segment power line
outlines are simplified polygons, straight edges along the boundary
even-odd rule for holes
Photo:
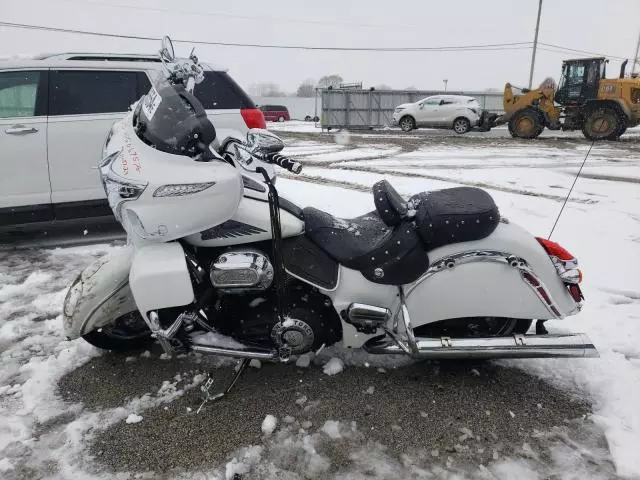
[[[529,49],[532,42],[519,42],[454,46],[426,47],[329,47],[294,45],[257,44],[247,43],[223,42],[179,39],[174,39],[173,42],[203,45],[243,47],[300,50],[333,51],[409,52],[448,51],[480,51]],[[73,29],[6,22],[0,22],[0,26],[15,28],[37,30],[103,37],[139,40],[154,41],[159,41],[160,38],[148,36],[104,33]]]
[[[543,46],[550,47],[569,52],[572,52],[584,54],[591,55],[599,57],[605,57],[613,59],[622,60],[626,59],[623,57],[605,54],[601,53],[596,53],[588,51],[559,46],[560,45],[550,44],[541,42],[538,44]]]
[[[89,3],[96,6],[130,9],[174,14],[215,17],[240,20],[271,21],[304,24],[327,25],[334,25],[352,27],[383,28],[424,28],[424,25],[408,24],[389,24],[350,22],[331,21],[327,20],[299,19],[290,18],[241,15],[214,12],[200,11],[170,8],[133,5],[117,3],[109,3],[93,0],[57,0],[72,3],[81,4],[85,6]]]

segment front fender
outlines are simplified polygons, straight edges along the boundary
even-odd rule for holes
[[[133,248],[129,246],[114,251],[99,259],[84,270],[75,280],[70,287],[64,302],[63,313],[63,326],[65,334],[68,339],[74,339],[112,322],[121,315],[137,310],[129,285],[129,275],[133,254]]]

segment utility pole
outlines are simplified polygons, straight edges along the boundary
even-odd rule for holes
[[[535,60],[537,47],[540,21],[541,16],[542,0],[539,0],[539,4],[537,18],[535,33],[533,46],[531,63],[529,81],[529,89],[531,89],[532,85],[534,69]]]
[[[640,35],[639,33],[638,42],[636,48],[632,66],[631,73],[633,75],[634,75],[636,71],[636,67],[640,64],[640,60],[639,56],[640,50]]]
[[[447,89],[448,79],[444,79],[443,81],[444,85],[444,90],[446,93]]]

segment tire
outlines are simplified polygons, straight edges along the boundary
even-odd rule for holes
[[[538,137],[544,129],[544,117],[539,110],[532,108],[525,108],[515,113],[508,123],[508,128],[511,135],[514,138],[533,139]]]
[[[304,120],[307,122],[311,121],[312,119],[312,117],[308,115],[306,115]]]
[[[507,336],[518,334],[525,334],[529,329],[533,320],[525,319],[518,319],[495,317],[472,317],[470,318],[460,318],[435,322],[431,324],[424,325],[415,329],[416,336],[437,338],[443,336],[448,336],[452,338],[495,337]]]
[[[601,107],[590,110],[586,113],[582,129],[583,135],[589,140],[595,141],[616,139],[619,135],[616,136],[617,132],[624,126],[622,120],[620,113],[615,109],[611,107]]]
[[[415,121],[413,117],[409,116],[403,116],[398,123],[403,132],[410,132],[410,131],[415,129],[416,127]]]
[[[125,352],[143,349],[152,344],[154,340],[151,336],[151,333],[139,312],[135,311],[124,315],[120,317],[112,324],[103,327],[83,335],[83,339],[97,348],[119,352]]]
[[[458,117],[460,118],[455,119],[453,123],[453,130],[458,134],[464,134],[468,132],[471,128],[471,126],[470,122],[467,118],[463,117]]]
[[[316,117],[313,117],[313,121],[315,122],[319,122],[320,120],[318,116],[314,116]]]
[[[278,119],[278,122],[284,122],[285,120],[286,119],[282,116],[281,115]]]

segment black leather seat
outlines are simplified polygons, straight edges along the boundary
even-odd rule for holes
[[[484,238],[491,234],[498,225],[500,218],[499,211],[491,196],[482,189],[470,187],[453,188],[421,193],[409,198],[409,208],[415,211],[415,221],[427,251],[448,244],[476,240]]]
[[[404,222],[394,227],[388,226],[381,218],[378,212],[373,212],[351,219],[339,219],[327,213],[311,207],[303,209],[304,214],[306,235],[333,259],[349,268],[359,270],[370,281],[386,284],[406,284],[415,280],[428,268],[428,257],[421,244],[419,235],[412,223]]]

